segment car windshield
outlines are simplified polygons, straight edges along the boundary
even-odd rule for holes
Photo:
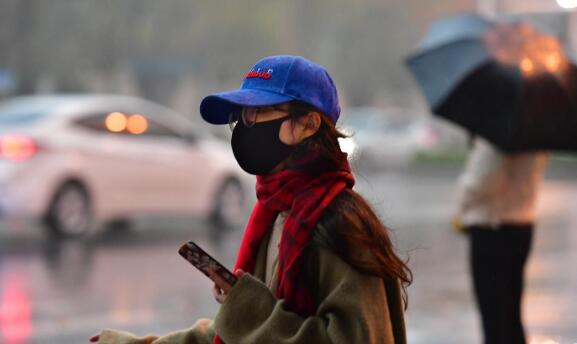
[[[0,104],[0,125],[6,126],[23,125],[27,125],[38,121],[45,117],[51,108],[52,109],[56,105],[54,99],[18,99],[16,100],[10,100]]]
[[[368,117],[357,118],[347,121],[346,126],[359,133],[359,131],[372,133],[375,132],[392,132],[403,131],[408,130],[413,122],[408,119],[389,119],[381,117],[373,116],[366,116]]]

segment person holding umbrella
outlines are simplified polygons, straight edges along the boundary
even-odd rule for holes
[[[344,136],[335,128],[340,112],[336,88],[330,76],[322,66],[298,56],[271,56],[258,61],[248,73],[240,89],[211,95],[202,100],[200,111],[203,119],[212,124],[230,124],[233,128],[231,144],[236,160],[245,171],[257,176],[256,192],[258,199],[244,233],[235,269],[238,281],[233,285],[213,274],[215,298],[221,305],[215,320],[202,320],[190,329],[160,337],[152,336],[140,338],[125,332],[106,330],[91,338],[91,342],[108,343],[397,343],[405,343],[403,286],[411,282],[411,273],[403,261],[396,255],[387,230],[365,200],[351,188],[355,182],[345,154],[339,147],[338,138]]]
[[[540,183],[543,178],[549,155],[544,152],[531,152],[512,154],[503,154],[486,140],[476,136],[472,143],[472,150],[465,168],[459,180],[459,207],[455,222],[456,229],[468,234],[470,241],[470,266],[476,301],[480,312],[485,344],[510,344],[525,343],[525,333],[522,322],[521,306],[523,291],[523,279],[525,265],[530,252],[535,223],[536,205]]]
[[[470,234],[471,244],[471,271],[475,293],[481,316],[486,343],[526,343],[521,317],[521,307],[524,267],[529,256],[535,220],[535,207],[540,184],[547,164],[548,151],[577,151],[577,64],[558,38],[525,21],[515,20],[490,20],[474,14],[444,17],[434,22],[416,50],[406,58],[407,65],[424,95],[433,114],[460,126],[475,137],[469,159],[460,180],[460,199],[456,227]]]

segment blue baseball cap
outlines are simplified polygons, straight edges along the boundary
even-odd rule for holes
[[[246,75],[240,89],[230,91],[215,93],[205,97],[200,104],[200,112],[203,119],[211,124],[225,124],[229,122],[230,114],[239,107],[252,106],[270,106],[294,100],[300,100],[313,106],[330,118],[335,124],[340,114],[340,109],[337,92],[335,85],[325,68],[302,57],[296,56],[283,55],[266,57],[257,62]]]

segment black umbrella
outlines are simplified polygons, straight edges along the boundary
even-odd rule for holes
[[[417,50],[407,58],[407,64],[422,90],[434,114],[438,115],[459,124],[472,133],[484,137],[506,152],[543,149],[577,151],[577,67],[568,56],[557,39],[540,31],[524,22],[492,22],[475,15],[467,15],[448,18],[435,22]]]

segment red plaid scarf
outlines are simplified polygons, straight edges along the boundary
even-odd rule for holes
[[[264,237],[272,227],[277,216],[281,212],[288,211],[283,230],[279,251],[279,261],[277,273],[278,283],[275,296],[279,299],[285,299],[289,309],[303,316],[314,315],[317,306],[312,293],[299,277],[300,271],[299,257],[311,238],[311,234],[324,211],[334,198],[345,188],[352,188],[355,182],[346,159],[341,168],[316,175],[312,175],[294,170],[284,170],[273,175],[263,176],[257,176],[256,194],[258,200],[255,205],[245,230],[234,270],[241,269],[249,273],[254,271],[257,253]],[[217,335],[214,344],[224,344]]]

